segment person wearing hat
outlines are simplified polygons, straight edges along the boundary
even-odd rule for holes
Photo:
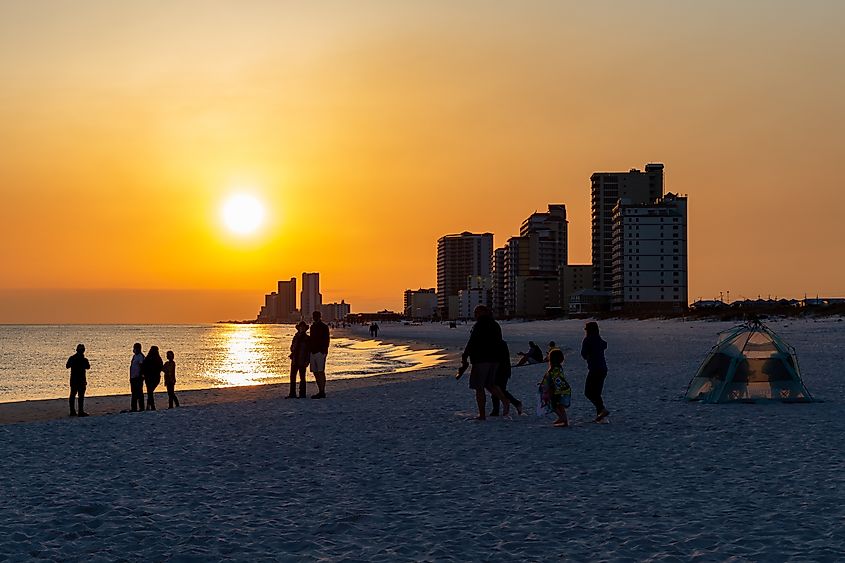
[[[290,391],[287,398],[296,398],[296,376],[298,371],[300,377],[299,390],[299,398],[306,398],[306,369],[310,362],[310,355],[307,330],[309,326],[306,322],[300,321],[296,326],[297,331],[292,340],[291,345],[291,352],[289,356],[291,360],[290,383]]]
[[[90,364],[88,360],[84,355],[85,347],[83,344],[78,344],[76,348],[76,353],[69,358],[66,363],[66,369],[70,369],[70,395],[69,400],[70,416],[75,416],[84,417],[89,415],[84,410],[84,396],[87,385],[86,374],[86,370],[90,369]],[[75,400],[78,394],[78,411],[75,407]]]

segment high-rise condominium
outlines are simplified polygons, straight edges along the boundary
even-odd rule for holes
[[[278,288],[276,306],[276,317],[279,322],[290,322],[296,310],[296,278],[292,277],[289,281],[282,280],[278,281]]]
[[[664,182],[664,165],[657,163],[645,165],[645,172],[633,168],[628,172],[597,172],[591,175],[592,211],[592,247],[593,287],[597,290],[610,292],[613,287],[612,255],[613,251],[613,212],[620,198],[625,198],[632,204],[648,204],[654,202],[663,196]]]
[[[302,277],[302,287],[300,300],[301,306],[301,314],[303,318],[310,319],[314,311],[320,311],[322,303],[322,296],[320,292],[320,284],[319,273],[309,273],[303,272]]]
[[[491,278],[491,259],[493,251],[493,233],[478,234],[466,232],[460,234],[446,235],[437,240],[437,293],[438,311],[442,319],[457,319],[459,312],[459,291],[467,289],[470,278],[477,277]]]
[[[684,310],[688,305],[687,220],[687,198],[670,193],[658,201],[647,204],[635,204],[622,197],[615,210],[613,225],[613,309],[657,309]]]

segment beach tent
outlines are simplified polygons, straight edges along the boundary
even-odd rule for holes
[[[692,401],[698,400],[707,403],[780,401],[785,402],[812,402],[813,398],[805,387],[801,378],[797,359],[794,349],[775,333],[758,321],[752,321],[720,333],[718,343],[711,350],[688,386],[686,399]]]

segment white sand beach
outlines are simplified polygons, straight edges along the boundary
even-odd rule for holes
[[[834,561],[845,559],[845,474],[842,364],[845,321],[832,319],[770,323],[797,349],[806,386],[822,402],[806,405],[699,405],[682,401],[685,386],[725,323],[666,321],[609,321],[600,323],[609,347],[605,400],[612,413],[608,424],[591,424],[592,407],[579,393],[587,369],[574,353],[564,366],[575,391],[570,416],[576,425],[567,429],[552,428],[549,419],[527,416],[471,422],[475,404],[466,380],[454,381],[454,365],[331,384],[327,401],[284,400],[268,386],[256,391],[225,389],[218,393],[245,393],[233,402],[209,402],[173,410],[1,425],[0,434],[0,560],[172,561],[261,560],[512,560],[639,561],[643,560]],[[577,349],[583,333],[581,320],[503,324],[513,354],[530,340]],[[470,327],[382,325],[381,337],[402,342],[427,342],[456,352],[464,343]],[[531,406],[543,365],[514,369],[511,391]]]

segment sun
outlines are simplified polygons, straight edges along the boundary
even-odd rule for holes
[[[243,194],[237,194],[231,196],[223,202],[221,209],[221,214],[225,225],[229,231],[239,235],[248,235],[253,233],[261,227],[265,217],[265,208],[261,201],[251,195]]]

